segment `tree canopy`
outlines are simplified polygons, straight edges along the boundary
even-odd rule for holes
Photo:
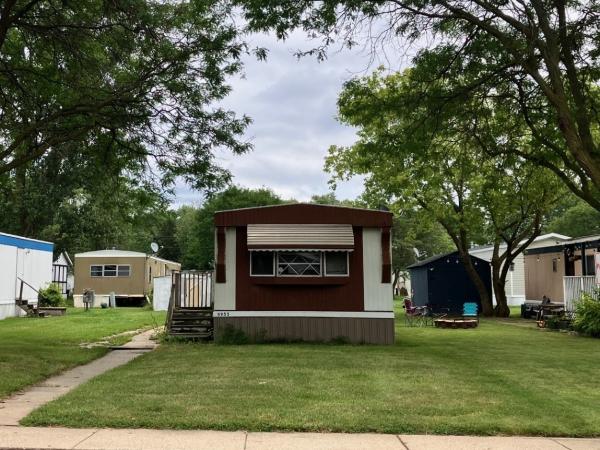
[[[446,105],[445,113],[432,122],[431,113],[437,103],[425,101],[418,95],[418,86],[423,83],[419,72],[408,71],[402,74],[386,75],[379,73],[347,82],[339,100],[340,121],[358,128],[358,141],[351,147],[331,147],[326,167],[339,179],[361,173],[367,175],[366,188],[374,195],[379,195],[393,204],[416,207],[442,226],[455,245],[467,270],[479,291],[484,313],[491,314],[492,301],[469,258],[469,250],[474,242],[489,242],[493,244],[492,268],[498,315],[508,314],[504,289],[504,282],[511,263],[541,231],[544,217],[560,196],[560,186],[547,171],[511,155],[490,156],[485,154],[485,142],[469,133],[462,125],[461,111],[470,109],[467,101],[456,101]],[[499,109],[483,119],[496,127],[517,125],[518,117],[511,117]],[[522,138],[519,148],[526,148],[530,141]]]
[[[445,81],[444,89],[430,91],[426,82],[418,93],[423,97],[438,102],[432,120],[445,109],[448,100],[461,99],[471,102],[474,119],[484,119],[486,109],[501,107],[521,118],[532,141],[527,147],[514,145],[514,137],[524,133],[520,123],[517,129],[490,127],[482,120],[465,121],[463,125],[474,136],[480,136],[487,141],[487,155],[507,154],[521,157],[549,170],[573,192],[596,209],[600,209],[600,192],[599,99],[597,86],[600,79],[600,42],[597,38],[600,31],[600,6],[592,0],[546,2],[541,0],[500,2],[488,0],[329,0],[318,2],[307,0],[240,0],[252,30],[273,30],[283,39],[294,29],[301,28],[321,40],[319,45],[304,52],[324,58],[329,47],[338,43],[349,46],[363,45],[376,51],[390,43],[386,57],[396,54],[395,49],[413,45],[421,48],[412,62],[431,82]]]
[[[237,140],[250,119],[236,116],[216,104],[229,93],[226,77],[241,70],[240,57],[247,49],[231,17],[231,5],[215,0],[166,2],[151,0],[124,1],[83,0],[67,2],[60,0],[6,0],[0,11],[0,175],[55,155],[58,159],[68,157],[74,152],[98,151],[98,146],[114,157],[134,161],[148,171],[156,173],[167,184],[179,175],[200,189],[220,187],[229,175],[214,163],[212,150],[222,147],[240,153],[249,150],[249,144]]]

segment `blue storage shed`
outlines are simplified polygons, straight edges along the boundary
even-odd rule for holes
[[[444,312],[448,310],[453,314],[461,314],[464,302],[476,302],[481,312],[481,304],[480,297],[459,256],[457,251],[445,254],[437,255],[414,264],[408,267],[411,276],[412,300],[415,306],[428,306],[435,312]],[[479,275],[485,284],[490,296],[492,295],[491,271],[489,262],[471,255],[470,257]]]

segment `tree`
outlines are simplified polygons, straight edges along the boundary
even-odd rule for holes
[[[548,221],[545,226],[544,231],[548,233],[552,232],[562,234],[573,237],[578,237],[596,234],[600,234],[600,212],[591,207],[586,203],[569,195],[565,201],[556,211],[552,211]]]
[[[94,147],[101,141],[103,150],[123,159],[135,161],[146,169],[159,173],[167,184],[179,175],[197,188],[219,188],[229,179],[229,174],[214,164],[212,150],[220,146],[239,153],[249,150],[250,144],[236,140],[250,120],[214,105],[230,92],[225,78],[241,69],[239,58],[247,49],[230,17],[230,5],[216,0],[167,2],[151,0],[127,1],[84,0],[67,2],[60,0],[6,0],[0,9],[0,174],[14,173],[18,190],[30,165],[53,155],[64,157],[83,147]]]
[[[443,113],[447,99],[457,98],[502,104],[522,119],[533,139],[528,147],[498,144],[487,149],[492,157],[499,153],[519,156],[551,171],[574,193],[596,209],[600,211],[600,151],[598,132],[600,99],[597,86],[600,79],[600,42],[597,38],[600,31],[600,9],[596,1],[516,1],[500,2],[489,0],[399,0],[380,1],[332,0],[320,2],[305,0],[246,0],[237,2],[244,7],[251,30],[275,30],[279,38],[284,38],[294,29],[301,28],[322,39],[321,45],[304,52],[324,58],[328,47],[338,42],[348,46],[360,44],[371,45],[373,51],[389,43],[402,46],[426,44],[413,61],[414,67],[424,67],[429,81],[446,80],[446,88],[440,97],[423,88],[420,95],[437,99],[437,113]],[[500,137],[513,136],[510,129]],[[476,136],[480,130],[474,127],[471,131]]]
[[[357,143],[350,147],[331,147],[326,166],[338,179],[357,174],[368,175],[366,188],[387,197],[392,204],[414,205],[442,226],[454,243],[467,272],[478,290],[484,315],[492,315],[492,301],[470,258],[469,250],[473,242],[491,241],[494,247],[492,262],[492,275],[497,304],[495,314],[504,316],[509,314],[503,286],[511,263],[541,231],[543,217],[561,194],[556,184],[549,181],[545,170],[527,163],[522,159],[509,156],[483,157],[485,150],[491,143],[471,134],[463,126],[461,111],[470,111],[471,105],[463,101],[448,102],[444,115],[438,114],[435,121],[431,120],[433,108],[437,107],[436,101],[424,101],[418,94],[422,80],[411,71],[402,74],[384,76],[380,73],[347,82],[339,100],[340,121],[359,128]],[[484,119],[498,126],[511,126],[518,118],[512,118],[499,109]],[[529,140],[523,139],[520,145],[526,147]],[[415,129],[414,122],[422,125]]]
[[[426,214],[411,208],[405,208],[394,212],[394,218],[392,230],[392,255],[393,285],[396,286],[397,282],[408,266],[420,260],[439,254],[448,252],[453,249],[453,243],[440,225]]]
[[[214,214],[218,211],[233,209],[281,204],[282,200],[270,190],[265,188],[257,189],[250,189],[233,186],[208,198],[201,208],[197,209],[189,207],[182,208],[179,212],[178,239],[182,257],[182,268],[187,269],[212,269],[214,264]]]

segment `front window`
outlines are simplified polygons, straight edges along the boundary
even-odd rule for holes
[[[281,276],[321,276],[321,252],[309,251],[295,251],[293,252],[278,252],[277,257],[277,273]]]
[[[274,276],[274,252],[268,251],[252,251],[251,254],[250,264],[251,266],[251,275],[256,276]]]
[[[91,277],[129,277],[131,273],[130,265],[119,265],[110,264],[106,265],[90,265],[90,273]]]
[[[250,276],[277,277],[320,277],[324,276],[337,277],[349,275],[349,251],[336,251],[332,252],[318,251],[299,250],[297,251],[250,251]]]
[[[117,276],[117,265],[105,265],[104,267],[104,271],[103,276],[106,277],[113,277]]]
[[[325,276],[348,276],[348,252],[327,252],[325,255]]]

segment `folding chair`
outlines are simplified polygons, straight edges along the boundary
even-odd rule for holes
[[[403,308],[405,309],[405,326],[421,326],[426,325],[427,315],[428,314],[427,307],[420,307],[414,306],[410,299],[406,298],[404,302]]]

